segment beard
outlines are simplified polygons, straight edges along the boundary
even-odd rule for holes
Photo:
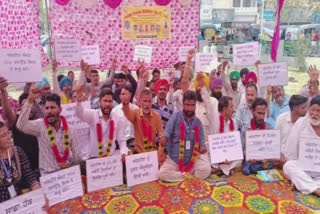
[[[58,120],[59,118],[59,114],[48,114],[46,117],[47,120],[50,125],[51,125],[55,124]]]
[[[212,96],[215,97],[218,101],[222,96],[222,92],[218,92],[214,93],[213,91]]]
[[[103,107],[105,108],[101,108],[101,112],[104,114],[102,115],[109,116],[112,110],[112,108],[108,107]]]
[[[310,124],[313,126],[320,126],[320,120],[318,119],[314,119],[310,117]]]
[[[193,111],[184,111],[186,110],[183,111],[185,116],[190,118],[194,116],[195,114],[195,112]]]

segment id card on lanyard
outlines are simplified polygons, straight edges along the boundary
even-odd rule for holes
[[[194,127],[196,121],[194,118],[194,120],[190,126],[188,126],[186,121],[185,121],[184,117],[182,118],[184,122],[187,135],[189,136],[190,132],[192,132],[192,130]],[[191,141],[186,139],[186,143],[185,148],[186,150],[190,150],[191,148]]]
[[[9,183],[13,182],[12,181],[11,164],[11,157],[9,153],[9,150],[7,150],[7,154],[9,163],[9,167],[8,169],[3,159],[1,158],[0,158],[2,166],[5,172],[6,176],[6,181]],[[9,192],[11,198],[15,197],[17,194],[15,190],[14,185],[10,185],[8,188],[8,192]]]

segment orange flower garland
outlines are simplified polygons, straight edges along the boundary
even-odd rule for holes
[[[51,142],[51,148],[54,154],[56,160],[60,167],[61,169],[66,168],[69,166],[65,163],[67,162],[69,157],[70,143],[68,125],[65,117],[61,116],[60,115],[61,122],[62,120],[62,125],[64,132],[64,156],[62,157],[60,156],[58,148],[56,144],[54,134],[52,128],[49,124],[46,118],[44,118],[44,122],[46,127],[50,142]]]
[[[106,157],[110,154],[113,141],[114,135],[114,121],[112,120],[110,121],[109,138],[107,148],[105,153],[103,156],[103,145],[102,141],[103,141],[102,131],[102,127],[101,123],[97,123],[96,126],[97,131],[98,145],[98,151],[99,157]]]

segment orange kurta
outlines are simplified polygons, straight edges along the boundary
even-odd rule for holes
[[[124,105],[123,108],[124,115],[126,116],[128,120],[132,123],[134,127],[135,143],[135,151],[138,153],[143,153],[144,151],[144,140],[142,128],[142,124],[141,120],[143,119],[143,113],[141,109],[129,109],[129,105]],[[152,127],[152,144],[153,150],[157,150],[157,147],[155,141],[156,137],[156,133],[158,133],[159,140],[160,139],[161,139],[163,131],[163,129],[160,115],[156,112],[152,110],[151,111],[151,124],[146,121],[147,125],[151,125]]]

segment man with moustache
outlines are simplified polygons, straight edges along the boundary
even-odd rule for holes
[[[140,153],[152,151],[158,149],[158,148],[155,142],[157,135],[160,140],[161,136],[162,138],[163,128],[160,115],[156,111],[152,110],[152,94],[150,90],[146,89],[141,90],[139,104],[140,102],[140,109],[130,109],[129,103],[122,102],[124,114],[129,121],[133,124],[134,128],[135,140],[135,144],[134,153]],[[160,148],[163,149],[165,148]]]
[[[243,127],[241,134],[244,153],[245,155],[245,132],[250,130],[254,131],[255,130],[263,130],[272,129],[271,125],[265,122],[265,118],[267,109],[267,103],[264,99],[260,98],[256,98],[254,102],[252,103],[251,108],[252,114],[252,118],[250,121],[250,125]],[[244,175],[255,174],[260,170],[263,170],[272,169],[274,165],[277,165],[276,161],[268,160],[246,160],[243,165],[242,171]]]
[[[272,127],[273,128],[275,127],[275,123],[278,116],[283,113],[286,112],[290,111],[289,100],[289,98],[285,96],[284,90],[283,86],[272,86],[271,88],[271,92],[268,88],[267,91],[267,102],[269,102],[271,93],[274,99],[275,100],[271,102],[270,107],[270,112],[268,116],[267,121]]]
[[[167,100],[166,100],[169,89],[169,84],[167,80],[163,79],[159,80],[158,80],[155,85],[156,98],[157,98],[155,102],[152,105],[152,107],[161,117],[163,128],[164,129],[167,123],[172,115],[174,111],[174,106],[171,104],[167,103]]]
[[[299,119],[294,125],[288,138],[286,152],[286,157],[287,161],[284,165],[283,170],[284,172],[292,182],[298,190],[305,194],[314,194],[320,198],[320,173],[313,171],[305,169],[300,161],[299,147],[302,147],[303,144],[314,144],[314,150],[319,149],[318,145],[320,141],[320,96],[315,96],[311,101],[309,110],[307,116]]]
[[[219,100],[222,96],[223,95],[222,92],[223,83],[222,79],[218,78],[217,78],[212,81],[211,80],[210,87],[212,93],[212,97],[216,98],[219,102]]]
[[[240,90],[238,86],[238,83],[240,79],[240,73],[237,71],[233,71],[229,74],[229,78],[228,80],[227,76],[223,70],[221,77],[223,81],[223,88],[225,91],[225,92],[224,96],[228,96],[232,98],[232,100],[234,112],[238,109],[239,103],[240,105],[241,94]]]
[[[60,115],[62,110],[60,97],[56,94],[50,94],[46,96],[45,109],[45,118],[30,120],[30,113],[35,102],[35,101],[40,95],[41,87],[32,87],[29,94],[27,102],[23,106],[20,116],[17,122],[17,128],[23,132],[37,137],[39,145],[39,164],[40,172],[42,176],[76,164],[80,162],[81,146],[75,130],[67,124],[66,118]]]
[[[79,119],[88,124],[90,128],[90,141],[87,145],[88,158],[93,158],[109,156],[113,155],[116,148],[115,140],[117,141],[120,148],[121,160],[124,161],[128,151],[126,140],[124,133],[125,128],[123,125],[123,118],[112,112],[113,97],[113,93],[111,89],[104,89],[100,92],[99,99],[100,109],[85,109],[82,105],[82,96],[84,93],[84,87],[77,90],[77,99],[76,114]]]
[[[160,179],[166,182],[173,182],[182,181],[191,175],[200,179],[205,179],[210,175],[211,169],[207,156],[207,151],[202,124],[199,119],[195,117],[196,105],[197,100],[195,92],[187,91],[183,96],[183,111],[177,112],[172,116],[168,123],[160,141],[161,146],[167,148],[168,154],[159,172]],[[163,153],[160,156],[162,161],[164,158]]]
[[[238,131],[242,131],[242,129],[246,127],[250,127],[250,122],[252,118],[252,114],[251,110],[252,104],[257,97],[257,86],[254,84],[248,84],[246,87],[246,103],[240,103],[240,104],[235,116],[236,127],[238,127]]]

